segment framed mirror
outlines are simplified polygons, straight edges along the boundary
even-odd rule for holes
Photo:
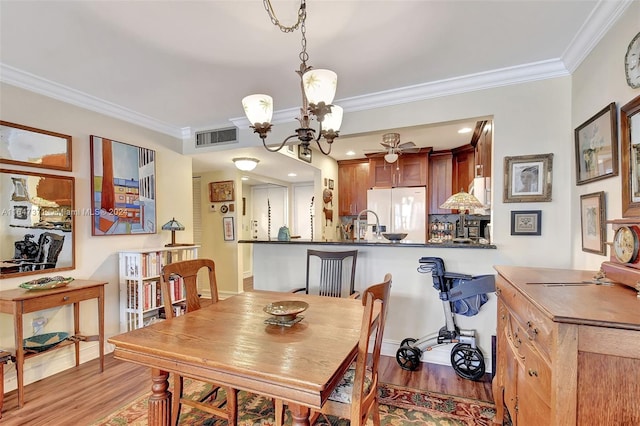
[[[74,178],[38,173],[0,169],[0,208],[3,213],[0,218],[0,278],[4,278],[25,275],[49,273],[56,271],[70,270],[75,268],[74,215]]]
[[[30,127],[0,120],[0,162],[10,164],[59,170],[72,171],[72,140],[71,136]]]
[[[622,179],[622,217],[640,217],[640,95],[632,100],[621,108],[621,149],[622,153],[621,157]]]

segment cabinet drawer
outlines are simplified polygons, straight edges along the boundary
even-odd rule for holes
[[[100,287],[93,287],[66,292],[53,294],[48,296],[43,296],[31,299],[27,299],[23,301],[23,313],[27,313],[50,308],[60,306],[98,297],[100,293]]]
[[[550,361],[550,350],[555,328],[554,323],[507,282],[498,275],[497,284],[498,296],[505,304],[509,311],[518,322],[520,326],[520,337],[523,341],[527,341],[548,361]]]

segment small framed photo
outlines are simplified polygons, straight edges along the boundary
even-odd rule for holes
[[[328,179],[328,189],[333,190],[334,190],[334,180],[332,179]]]
[[[235,239],[234,218],[230,216],[231,217],[224,217],[223,219],[223,223],[224,241],[234,241]]]
[[[574,130],[575,138],[576,184],[580,185],[618,175],[618,157],[617,118],[616,103],[612,102],[580,126]]]
[[[530,210],[528,211],[511,211],[511,235],[541,235],[541,210]]]
[[[312,151],[309,147],[299,143],[298,148],[298,158],[308,163],[312,163]]]
[[[604,191],[593,193],[580,195],[581,232],[582,246],[582,251],[602,255],[606,255],[606,227],[605,196]]]
[[[553,153],[548,154],[504,157],[504,189],[503,200],[505,203],[510,202],[548,202],[552,200],[552,169]]]

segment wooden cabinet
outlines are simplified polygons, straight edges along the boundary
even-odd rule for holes
[[[352,216],[367,208],[367,190],[369,187],[369,160],[364,159],[358,160],[350,160],[338,161],[338,188],[339,210],[338,215],[343,216]]]
[[[401,154],[396,162],[391,164],[386,162],[383,157],[374,157],[370,159],[370,187],[399,187],[426,186],[428,182],[428,151],[415,154]]]
[[[452,175],[453,192],[456,193],[462,190],[468,192],[470,184],[472,183],[475,176],[475,151],[472,145],[466,145],[452,150],[453,158],[453,177]]]
[[[562,286],[557,283],[581,283],[592,280],[595,272],[557,269],[498,266],[497,292],[498,296],[497,321],[497,370],[492,385],[497,410],[495,421],[499,425],[504,417],[504,407],[508,410],[513,425],[575,425],[640,424],[640,390],[637,373],[640,368],[640,318],[637,314],[638,301],[633,289],[620,285],[607,286],[591,284]]]
[[[485,123],[484,127],[479,137],[475,146],[475,168],[477,176],[487,177],[491,177],[491,172],[492,162],[491,158],[492,146],[492,124],[490,121]]]
[[[119,252],[119,279],[120,301],[120,331],[125,332],[140,328],[159,318],[159,309],[163,307],[161,296],[160,276],[164,265],[178,261],[196,259],[199,246],[177,246],[154,249],[132,250]],[[182,286],[178,283],[174,283],[175,293],[175,302],[180,302],[184,297]]]
[[[446,201],[452,194],[452,178],[453,156],[450,151],[440,151],[438,152],[432,152],[429,158],[429,183],[428,187],[429,209],[429,214],[448,214],[452,211],[448,209],[440,209],[440,205]]]

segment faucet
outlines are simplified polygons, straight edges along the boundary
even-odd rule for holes
[[[381,238],[381,230],[378,216],[373,210],[365,209],[360,212],[357,217],[356,226],[356,241],[360,241],[360,219],[362,214],[367,212],[371,213],[375,216],[376,220],[376,225],[375,223],[376,229],[375,234],[377,238]],[[365,226],[373,225],[374,224],[367,224]]]

